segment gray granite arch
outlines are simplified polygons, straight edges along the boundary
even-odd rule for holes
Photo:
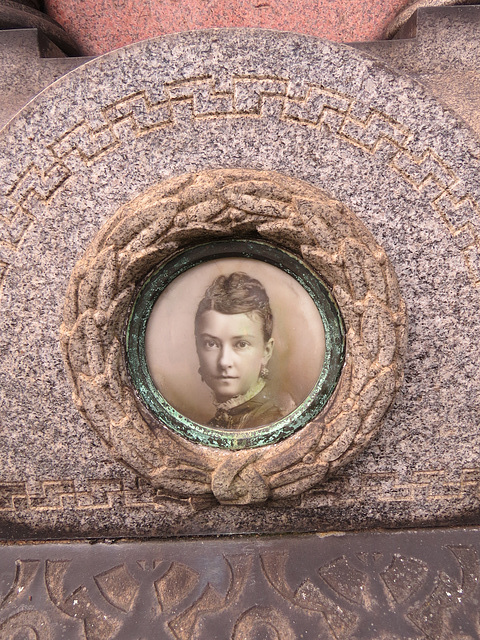
[[[180,34],[136,44],[89,62],[53,84],[22,110],[0,133],[0,246],[1,310],[0,421],[8,437],[1,443],[4,536],[13,525],[52,532],[51,517],[54,512],[59,535],[86,535],[94,530],[128,535],[142,523],[142,532],[169,535],[173,533],[246,531],[261,525],[266,532],[296,529],[410,524],[470,520],[477,507],[476,488],[480,474],[478,451],[479,354],[478,349],[480,272],[479,145],[476,135],[421,87],[356,50],[304,36],[259,30],[218,30]],[[288,523],[278,520],[282,507],[267,507],[262,515],[209,506],[199,511],[189,503],[167,501],[139,483],[132,472],[113,461],[73,406],[58,341],[64,297],[72,268],[102,224],[122,206],[159,181],[186,173],[223,168],[272,171],[308,182],[345,204],[366,226],[385,249],[395,269],[410,317],[410,336],[405,365],[405,384],[379,438],[324,493],[307,492],[289,512]]]

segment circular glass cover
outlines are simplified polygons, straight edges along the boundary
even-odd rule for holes
[[[230,240],[201,245],[182,252],[161,266],[147,278],[136,297],[127,328],[126,342],[128,370],[140,400],[157,420],[186,438],[202,444],[231,449],[263,446],[283,439],[312,420],[322,409],[336,386],[344,360],[344,329],[338,308],[327,287],[302,261],[285,251],[259,241]]]

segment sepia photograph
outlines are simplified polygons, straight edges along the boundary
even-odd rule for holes
[[[297,280],[281,269],[260,260],[234,257],[211,260],[191,268],[173,280],[163,291],[154,305],[146,326],[145,345],[147,366],[154,385],[171,406],[182,415],[199,424],[216,429],[236,430],[253,429],[272,424],[288,415],[305,400],[314,387],[321,373],[325,355],[325,333],[321,316],[311,297]]]

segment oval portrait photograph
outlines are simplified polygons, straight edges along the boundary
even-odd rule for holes
[[[144,380],[135,388],[149,390],[140,393],[151,411],[168,425],[190,438],[197,439],[193,431],[232,434],[230,440],[237,442],[236,434],[257,432],[298,417],[299,410],[307,399],[317,400],[319,381],[333,376],[322,375],[327,357],[331,369],[333,350],[332,335],[342,340],[339,316],[332,334],[331,309],[322,309],[320,299],[314,300],[300,277],[294,277],[291,270],[283,267],[288,258],[298,263],[300,272],[305,266],[285,252],[253,242],[248,243],[259,257],[243,257],[247,252],[241,241],[213,244],[211,256],[192,250],[173,260],[150,277],[137,298],[128,333],[128,343],[138,357]],[[134,382],[138,368],[129,365]],[[333,302],[322,289],[323,296],[333,308]],[[265,251],[267,260],[260,259]]]

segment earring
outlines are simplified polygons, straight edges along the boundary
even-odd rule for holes
[[[265,379],[267,379],[269,375],[269,371],[266,365],[262,365],[261,367],[260,374],[260,378]]]

